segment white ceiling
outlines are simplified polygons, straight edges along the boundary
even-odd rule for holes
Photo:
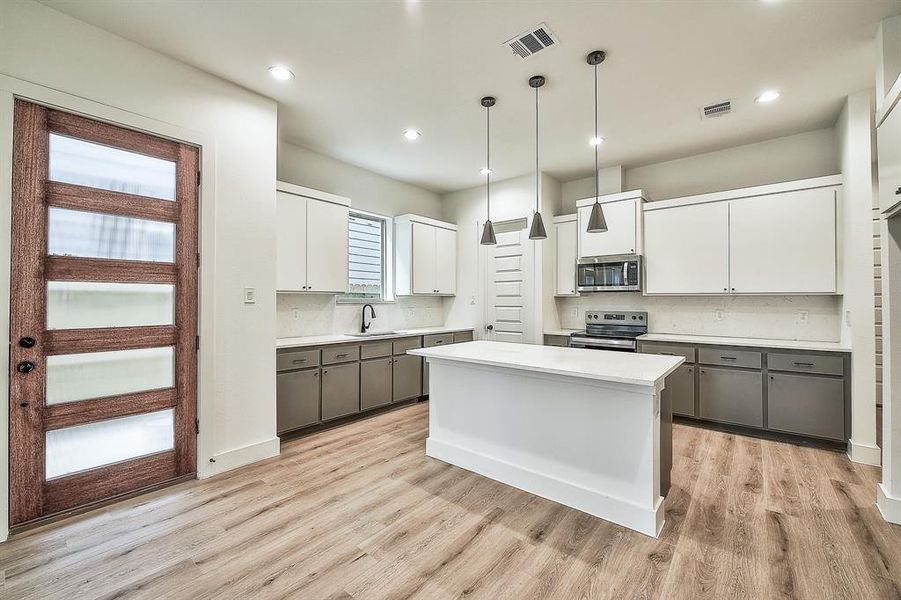
[[[542,164],[547,172],[563,181],[591,174],[594,154],[587,142],[592,132],[592,68],[585,63],[586,53],[597,48],[609,52],[600,72],[602,165],[636,166],[833,125],[846,94],[875,85],[874,36],[879,19],[901,12],[901,0],[743,1],[398,1],[266,2],[260,1],[46,0],[54,8],[279,101],[280,138],[376,172],[440,192],[481,184],[479,169],[484,163],[484,112],[478,100],[488,93],[499,99],[492,113],[492,164],[496,180],[521,175],[534,169],[533,96],[527,77],[540,73],[549,79],[542,91]],[[561,43],[526,61],[514,56],[501,43],[544,20],[559,38]],[[701,122],[698,108],[729,97],[734,100],[734,115]],[[267,67],[278,62],[290,66],[297,78],[284,84],[268,78]],[[780,89],[784,96],[771,105],[755,105],[753,98],[768,87]],[[423,138],[412,144],[401,136],[407,126],[422,130]]]

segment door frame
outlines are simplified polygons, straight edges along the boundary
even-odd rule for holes
[[[0,249],[0,307],[7,315],[0,326],[0,333],[9,340],[9,324],[11,283],[12,167],[14,102],[16,98],[123,127],[141,131],[198,147],[200,151],[200,168],[202,173],[216,173],[214,136],[91,100],[0,74]],[[200,256],[198,279],[197,318],[200,346],[197,357],[197,416],[201,424],[196,446],[197,477],[202,479],[227,469],[227,464],[217,468],[210,460],[215,455],[214,440],[210,427],[204,427],[203,423],[212,421],[215,413],[214,392],[215,364],[212,350],[215,346],[215,303],[204,300],[214,297],[213,266],[217,257],[213,233],[215,224],[215,202],[204,203],[204,198],[215,198],[214,176],[202,177],[198,195],[198,241]],[[9,531],[9,370],[0,370],[0,385],[3,408],[0,412],[0,542],[6,541]],[[8,365],[10,354],[8,344],[0,344],[0,362]]]

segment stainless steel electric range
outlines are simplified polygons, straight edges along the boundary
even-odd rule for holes
[[[638,351],[636,338],[648,332],[648,312],[587,311],[585,315],[586,329],[582,331],[571,333],[570,347],[632,352]]]

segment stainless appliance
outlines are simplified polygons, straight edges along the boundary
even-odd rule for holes
[[[633,352],[637,351],[637,345],[636,338],[648,332],[648,312],[641,312],[587,311],[585,317],[586,327],[585,331],[571,333],[570,347]]]
[[[582,258],[577,261],[577,288],[579,292],[618,291],[641,291],[641,257],[637,255],[629,255],[617,255]]]

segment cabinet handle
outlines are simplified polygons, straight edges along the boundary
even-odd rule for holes
[[[314,377],[318,377],[319,374],[318,371],[314,372],[313,375]]]
[[[301,359],[296,359],[291,362],[294,364],[298,364],[306,362],[308,360],[305,358]]]
[[[724,286],[723,291],[728,291],[728,288],[725,287]]]
[[[441,344],[445,343],[444,342],[444,340],[436,340],[436,345]]]
[[[734,293],[735,289],[734,287],[730,289],[732,290],[730,291],[733,291]]]
[[[811,367],[815,366],[814,363],[806,362],[794,362],[792,363],[796,366],[803,367]]]
[[[693,369],[692,368],[688,368],[688,373],[691,374],[693,373]]]
[[[901,187],[900,187],[895,191],[895,195],[901,195]]]
[[[737,360],[737,357],[724,356],[720,356],[720,359],[725,360]]]
[[[329,372],[326,370],[324,370],[322,371],[323,375],[325,375]]]

